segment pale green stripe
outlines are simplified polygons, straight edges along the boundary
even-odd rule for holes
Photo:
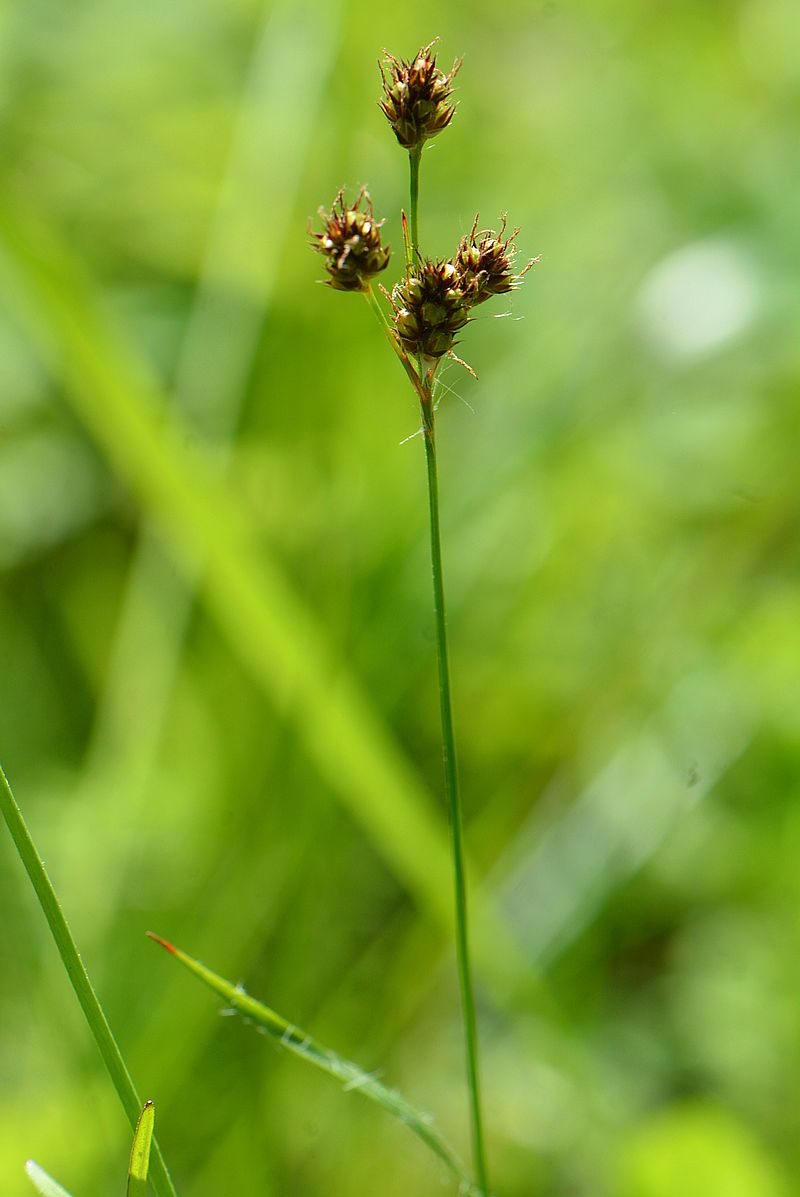
[[[309,752],[323,776],[363,826],[403,884],[449,933],[452,926],[446,829],[416,777],[343,662],[332,654],[320,630],[265,549],[247,512],[236,501],[180,425],[165,418],[165,402],[143,366],[107,320],[77,262],[50,229],[5,202],[0,206],[0,282],[60,377],[81,419],[144,507],[155,518],[189,570],[198,557],[207,563],[200,588],[239,658],[280,706],[292,708]]]
[[[44,1197],[72,1197],[69,1193],[46,1173],[38,1164],[31,1160],[26,1163],[25,1170],[37,1191]]]

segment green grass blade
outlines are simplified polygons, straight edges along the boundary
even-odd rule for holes
[[[230,646],[264,693],[292,711],[310,759],[373,843],[376,850],[425,913],[450,936],[454,928],[447,826],[417,775],[343,659],[331,649],[324,632],[270,555],[248,510],[225,485],[176,415],[165,417],[168,406],[147,367],[108,316],[99,297],[66,243],[28,208],[24,211],[7,196],[0,197],[0,287],[67,395],[81,421],[171,545],[177,561],[193,576],[197,560],[204,561],[201,595]],[[474,903],[476,961],[503,992],[512,984],[538,982],[504,925],[479,890]]]
[[[270,697],[292,710],[311,760],[364,829],[388,865],[421,906],[449,934],[453,925],[446,823],[364,693],[268,550],[249,512],[224,483],[174,412],[167,419],[168,404],[141,358],[106,314],[99,296],[68,247],[55,230],[5,197],[0,198],[0,290],[35,342],[83,424],[167,540],[179,564],[194,577],[197,560],[205,564],[200,584],[203,598],[241,662]]]
[[[0,809],[50,929],[70,981],[113,1084],[132,1127],[136,1126],[142,1105],[125,1062],[79,953],[77,946],[43,862],[31,837],[5,774],[0,765]],[[158,1146],[154,1143],[154,1186],[160,1197],[176,1197],[175,1190]]]
[[[130,1158],[128,1176],[127,1197],[146,1197],[151,1145],[154,1130],[155,1112],[154,1103],[149,1100],[145,1104],[141,1112],[134,1134]]]
[[[72,1197],[69,1193],[46,1173],[38,1164],[31,1160],[25,1164],[25,1171],[39,1193],[44,1197]]]
[[[431,1116],[411,1104],[398,1092],[387,1087],[359,1066],[318,1043],[303,1030],[290,1023],[264,1004],[248,995],[239,985],[235,986],[157,935],[148,932],[149,937],[159,944],[225,1001],[228,1006],[263,1029],[287,1050],[339,1080],[347,1090],[356,1090],[379,1105],[405,1125],[434,1152],[458,1180],[464,1193],[475,1193],[460,1161],[433,1123]]]

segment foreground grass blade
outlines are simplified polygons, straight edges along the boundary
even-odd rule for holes
[[[81,958],[70,929],[42,860],[31,837],[5,774],[0,765],[0,809],[48,924],[72,986],[131,1126],[136,1127],[143,1106]],[[177,1197],[158,1145],[153,1142],[153,1183],[159,1197]]]
[[[155,1110],[154,1103],[149,1100],[145,1104],[140,1115],[134,1135],[129,1163],[127,1197],[146,1197],[151,1145],[154,1130]]]
[[[403,1123],[427,1145],[458,1179],[463,1193],[476,1194],[458,1158],[434,1125],[431,1116],[415,1107],[397,1092],[388,1088],[360,1067],[319,1044],[301,1029],[288,1022],[270,1008],[246,994],[241,987],[235,986],[154,933],[148,931],[147,935],[170,953],[224,1000],[227,1005],[263,1029],[285,1048],[341,1081],[346,1090],[357,1090],[378,1104]]]
[[[65,1189],[55,1181],[34,1161],[30,1160],[25,1165],[26,1173],[39,1193],[44,1197],[72,1197]]]

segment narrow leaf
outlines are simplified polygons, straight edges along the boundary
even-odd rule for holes
[[[46,1173],[40,1166],[30,1159],[25,1166],[25,1170],[37,1191],[45,1197],[72,1197],[69,1193]]]
[[[433,1123],[432,1116],[414,1106],[396,1091],[385,1086],[372,1074],[317,1042],[303,1030],[287,1021],[270,1008],[248,995],[239,985],[235,986],[154,933],[148,931],[147,935],[170,953],[226,1002],[228,1006],[262,1028],[286,1049],[331,1075],[343,1083],[345,1090],[358,1090],[403,1123],[427,1145],[459,1180],[463,1193],[475,1192],[458,1158]]]
[[[136,1126],[131,1151],[128,1175],[127,1197],[146,1197],[151,1143],[153,1137],[155,1114],[155,1105],[150,1100],[145,1103]]]
[[[82,960],[70,928],[42,859],[31,836],[7,778],[0,764],[0,814],[4,819],[42,910],[73,989],[131,1126],[135,1126],[142,1104],[127,1067]],[[154,1144],[154,1186],[160,1197],[176,1197],[175,1190],[158,1145]]]

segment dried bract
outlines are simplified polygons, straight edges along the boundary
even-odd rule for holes
[[[451,121],[456,108],[451,102],[453,80],[461,64],[460,60],[455,61],[448,75],[436,67],[436,56],[431,54],[435,41],[420,50],[411,62],[396,58],[386,52],[385,62],[379,64],[385,93],[380,105],[401,146],[413,151],[445,128]]]
[[[471,307],[482,303],[494,296],[510,292],[517,286],[522,278],[539,259],[531,259],[520,272],[514,273],[513,262],[516,252],[515,239],[520,229],[516,229],[504,239],[507,217],[503,217],[500,229],[497,233],[491,230],[477,231],[477,215],[472,229],[461,241],[454,259],[454,264],[464,296]]]
[[[381,245],[380,228],[384,222],[375,220],[371,201],[367,189],[362,189],[353,205],[346,205],[341,189],[328,215],[321,209],[324,226],[322,233],[311,232],[312,245],[325,259],[325,268],[330,276],[327,282],[329,286],[342,291],[366,291],[372,278],[384,270],[388,264],[391,250]]]
[[[394,327],[401,345],[407,354],[429,360],[441,358],[453,348],[455,334],[468,322],[468,307],[461,289],[456,269],[452,262],[427,259],[418,265],[408,278],[395,287],[391,297],[394,316]]]

